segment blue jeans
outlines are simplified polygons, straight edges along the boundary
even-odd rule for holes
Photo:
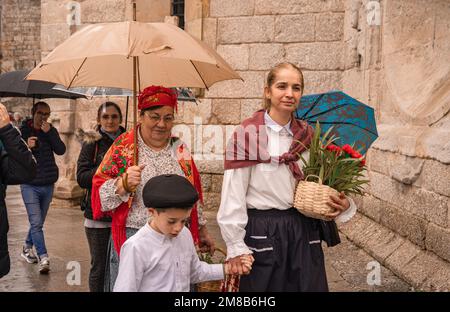
[[[30,226],[27,237],[24,244],[29,247],[35,246],[37,253],[39,257],[48,256],[44,238],[43,227],[48,210],[53,197],[54,184],[41,186],[36,186],[22,183],[21,188],[22,197],[26,208]]]

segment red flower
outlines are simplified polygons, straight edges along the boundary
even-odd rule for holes
[[[335,145],[331,145],[333,144],[329,145],[325,148],[330,151],[335,151],[337,146]]]
[[[330,151],[334,152],[338,155],[340,155],[340,154],[342,150],[340,147],[332,144],[329,145],[325,148]]]
[[[347,144],[346,144],[342,147],[342,149],[343,151],[350,155],[355,151],[351,148],[351,146]]]
[[[366,164],[366,160],[364,159],[362,159],[360,165],[362,167],[364,167]]]
[[[354,158],[361,158],[362,156],[359,152],[355,151],[350,145],[346,144],[341,148],[351,157]]]
[[[353,151],[355,152],[351,154],[351,157],[354,158],[361,158],[362,156],[359,152]]]

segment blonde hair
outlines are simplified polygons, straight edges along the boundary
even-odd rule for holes
[[[276,65],[269,71],[266,82],[266,87],[270,89],[270,88],[273,84],[278,73],[281,69],[284,69],[291,68],[295,70],[299,73],[300,79],[301,89],[302,93],[304,89],[304,81],[303,74],[300,68],[294,64],[289,62],[284,62]],[[271,100],[264,95],[263,102],[263,108],[268,111],[270,108],[271,104]]]

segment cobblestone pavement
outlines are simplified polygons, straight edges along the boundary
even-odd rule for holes
[[[51,264],[51,272],[47,275],[39,275],[36,264],[28,264],[20,257],[21,247],[28,230],[28,221],[27,216],[20,193],[19,186],[8,187],[7,198],[7,203],[10,227],[9,234],[9,250],[11,258],[11,272],[0,280],[0,291],[39,291],[43,292],[68,291],[76,292],[83,291],[88,291],[89,251],[84,231],[82,211],[76,209],[63,209],[51,205],[45,224],[44,231]],[[408,291],[410,287],[384,267],[380,266],[380,285],[369,285],[367,281],[377,269],[377,262],[364,251],[356,247],[342,236],[342,243],[334,248],[324,248],[330,291]],[[220,247],[225,245],[220,237],[220,232],[215,219],[215,213],[207,212],[208,228]],[[78,281],[75,273],[79,267],[80,273],[80,280]]]

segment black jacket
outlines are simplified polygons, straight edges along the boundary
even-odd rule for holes
[[[47,185],[54,184],[58,179],[59,171],[55,161],[54,153],[58,155],[63,155],[66,150],[66,146],[62,141],[57,130],[52,125],[50,130],[46,133],[43,131],[34,129],[32,125],[32,120],[28,119],[22,123],[20,130],[23,138],[26,142],[29,137],[34,136],[38,137],[38,146],[32,149],[32,152],[37,162],[37,173],[35,178],[27,184],[36,185]]]
[[[33,179],[36,173],[36,162],[26,144],[21,138],[19,133],[16,128],[10,125],[0,128],[0,278],[8,273],[10,268],[10,263],[7,240],[7,234],[9,227],[5,202],[6,188],[8,184],[18,184],[25,183]]]
[[[81,209],[84,210],[84,216],[89,219],[93,219],[93,215],[91,205],[91,197],[92,179],[105,154],[113,143],[113,140],[106,134],[99,130],[96,133],[88,132],[81,134],[83,141],[83,143],[77,163],[77,181],[80,186],[81,187],[87,190],[86,197],[82,200]],[[111,221],[111,218],[104,218],[99,221]],[[121,133],[125,132],[125,128],[120,127]]]

